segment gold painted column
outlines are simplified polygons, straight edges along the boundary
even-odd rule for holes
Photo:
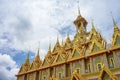
[[[42,76],[42,72],[40,70],[39,72],[39,80],[41,80]]]
[[[67,77],[66,70],[66,64],[64,64],[64,69],[63,73],[64,71],[64,77],[63,75],[64,78]]]
[[[104,53],[103,56],[103,61],[104,61],[103,63],[108,69],[109,65],[108,67],[108,62],[106,53]]]
[[[72,76],[73,70],[72,63],[70,63],[70,76]]]
[[[90,56],[90,65],[91,73],[95,72],[94,71],[94,67],[92,58]]]
[[[83,58],[81,61],[82,65],[81,66],[82,74],[86,73],[85,72],[85,60]]]
[[[115,53],[115,51],[113,52],[114,64],[115,68],[119,68],[118,58],[117,54],[117,50]]]
[[[53,75],[56,79],[56,68],[54,66],[53,71]]]

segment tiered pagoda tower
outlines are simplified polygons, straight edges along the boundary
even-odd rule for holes
[[[80,11],[77,12],[79,12],[77,17],[74,21],[74,23],[76,27],[76,33],[73,40],[70,39],[69,34],[67,37],[65,41],[61,44],[60,45],[58,38],[53,49],[52,51],[50,46],[45,57],[43,61],[40,58],[39,53],[39,49],[37,55],[31,64],[29,61],[29,55],[26,60],[21,66],[20,70],[16,76],[17,78],[17,80],[120,80],[120,31],[113,18],[114,29],[114,33],[113,34],[111,43],[107,43],[106,41],[101,35],[95,28],[93,21],[92,24],[92,28],[90,32],[87,32],[86,28],[88,23],[84,17],[80,14]]]

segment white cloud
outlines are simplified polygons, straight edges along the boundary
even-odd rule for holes
[[[77,15],[77,7],[78,3],[77,2],[78,0],[0,0],[0,46],[4,47],[5,46],[11,47],[12,48],[25,50],[29,48],[29,45],[32,51],[36,52],[38,48],[39,43],[37,42],[40,42],[40,49],[42,60],[47,52],[49,41],[50,40],[53,48],[53,44],[55,44],[57,35],[59,35],[60,41],[61,42],[62,37],[65,38],[65,36],[59,33],[61,32],[58,31],[62,31],[66,27],[74,30],[75,32],[75,27],[73,23],[74,19],[76,19]],[[101,31],[108,41],[110,40],[113,32],[113,25],[110,13],[112,10],[113,15],[117,21],[118,22],[120,21],[120,15],[119,17],[120,9],[119,0],[93,0],[79,0],[80,3],[80,7],[82,16],[85,17],[88,22],[88,31],[90,30],[91,26],[91,18],[95,19],[94,20],[95,27]],[[4,54],[0,54],[0,79],[1,77],[1,76],[5,76],[4,80],[8,80],[8,78],[12,80],[13,80],[14,76],[18,69],[14,60],[8,55]],[[73,38],[74,34],[69,31],[71,37]],[[6,34],[3,33],[7,33],[7,37],[3,38]],[[117,25],[120,26],[120,23]],[[9,70],[7,69],[12,68]]]
[[[19,0],[21,1],[15,0],[1,0],[0,5],[0,13],[1,11],[0,18],[0,31],[1,33],[8,32],[11,37],[12,35],[12,44],[10,44],[12,48],[22,49],[25,50],[30,46],[32,51],[34,51],[34,53],[37,49],[39,44],[38,43],[40,40],[41,51],[41,55],[42,57],[46,54],[49,43],[49,38],[51,39],[52,45],[55,44],[56,38],[58,34],[61,40],[62,35],[64,39],[64,36],[58,32],[60,31],[58,30],[64,29],[64,27],[69,26],[73,29],[75,30],[75,26],[73,24],[74,19],[77,17],[77,7],[78,3],[76,2],[79,0],[60,0],[62,1],[56,0]],[[110,14],[111,10],[113,13],[113,14],[117,20],[119,19],[119,15],[118,15],[120,7],[119,4],[119,0],[113,1],[115,0],[109,0],[109,2],[106,0],[99,0],[101,1],[95,0],[80,0],[80,4],[81,14],[85,17],[88,22],[88,30],[90,30],[91,26],[91,17],[94,19],[95,27],[99,29],[106,38],[108,40],[111,38],[113,29],[112,26],[112,22]],[[5,44],[6,41],[4,40],[0,40],[0,42]],[[106,34],[105,35],[106,29],[108,34]],[[74,36],[73,34],[70,35]],[[108,35],[111,34],[111,36]],[[115,5],[112,4],[114,3]]]
[[[17,74],[19,68],[18,67],[16,63],[10,56],[6,54],[1,54],[0,52],[0,80],[15,80],[16,78],[15,79],[15,74]]]

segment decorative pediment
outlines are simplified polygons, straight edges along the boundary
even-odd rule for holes
[[[65,60],[62,55],[61,53],[57,53],[59,54],[57,55],[55,60],[54,63],[62,62],[65,61]]]
[[[118,79],[108,68],[104,66],[104,65],[103,63],[102,69],[100,73],[99,79],[97,80],[118,80]]]
[[[31,63],[30,70],[38,69],[41,64],[40,63],[37,63],[33,60],[32,64]],[[37,64],[39,64],[37,65]],[[39,66],[38,66],[39,65]]]
[[[94,52],[100,50],[100,49],[95,43],[92,50],[92,52]]]
[[[33,61],[30,67],[30,71],[31,70],[35,69],[35,66],[34,61]]]
[[[69,35],[68,35],[66,40],[65,43],[65,48],[67,49],[71,47],[72,47],[72,43],[69,37]]]
[[[42,66],[47,66],[51,64],[51,62],[52,64],[54,60],[54,56],[52,56],[51,49],[49,47],[49,49],[46,56],[45,57],[43,61]]]
[[[94,26],[93,21],[92,23],[92,28],[88,37],[88,39],[89,41],[94,39],[98,39],[98,40],[102,39],[102,38],[99,32],[97,32]]]
[[[113,38],[112,45],[112,46],[119,45],[120,45],[120,34],[115,34]]]
[[[93,23],[92,24],[92,28],[88,36],[88,42],[94,42],[95,41],[101,44],[104,49],[106,46],[106,40],[102,37],[100,33],[96,31],[96,30]]]
[[[20,67],[19,73],[25,72],[24,71],[24,65],[22,63],[21,69]]]
[[[75,46],[72,52],[71,58],[75,58],[78,57],[83,56],[83,53],[80,51],[83,51],[78,48],[76,47]]]
[[[58,56],[58,57],[56,61],[57,62],[63,61],[62,57],[59,55]]]
[[[119,45],[120,43],[120,31],[117,25],[114,20],[114,19],[113,17],[114,29],[114,33],[112,39],[112,46]]]
[[[76,57],[80,56],[79,52],[76,50],[75,49],[73,56],[74,57]]]
[[[53,52],[57,52],[57,50],[61,47],[58,39],[57,40],[57,41],[54,47],[52,52],[55,53]]]
[[[90,51],[91,53],[94,52],[98,51],[105,48],[102,47],[105,46],[98,42],[99,41],[94,40],[91,44],[90,47]]]
[[[65,43],[65,48],[67,49],[72,47],[72,44],[70,43]]]
[[[49,63],[45,58],[42,64],[42,66],[48,66],[49,64]]]
[[[31,63],[30,65],[29,55],[29,53],[25,61],[22,65],[20,71],[21,72],[26,72],[30,69]]]
[[[23,63],[20,69],[19,73],[23,73],[28,71],[30,68],[30,64],[28,64],[24,63],[24,65]]]

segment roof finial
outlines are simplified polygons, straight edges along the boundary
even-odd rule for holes
[[[38,51],[40,50],[40,42],[39,40]]]
[[[51,40],[49,40],[49,51],[51,51]]]
[[[28,51],[27,58],[28,60],[30,56],[30,51]]]
[[[78,16],[81,16],[80,11],[79,0],[78,3]]]
[[[62,36],[62,45],[64,45],[64,41]]]
[[[59,35],[57,33],[57,42],[59,42]]]
[[[115,26],[116,24],[116,23],[112,14],[112,12],[111,12],[113,23]]]
[[[112,14],[112,11],[111,13],[114,26],[114,30],[117,31],[115,30],[119,30],[117,25]]]
[[[27,57],[25,61],[25,64],[30,64],[30,60],[29,62],[30,59],[29,56],[30,58],[29,54],[30,56],[30,51],[27,52]]]
[[[27,59],[29,59],[30,55],[30,45],[27,53],[29,53],[27,55]]]
[[[92,18],[92,29],[96,29],[94,27],[94,22]]]
[[[67,33],[67,37],[69,37],[69,33]]]
[[[38,43],[38,50],[36,56],[39,56],[40,50],[40,40]]]

